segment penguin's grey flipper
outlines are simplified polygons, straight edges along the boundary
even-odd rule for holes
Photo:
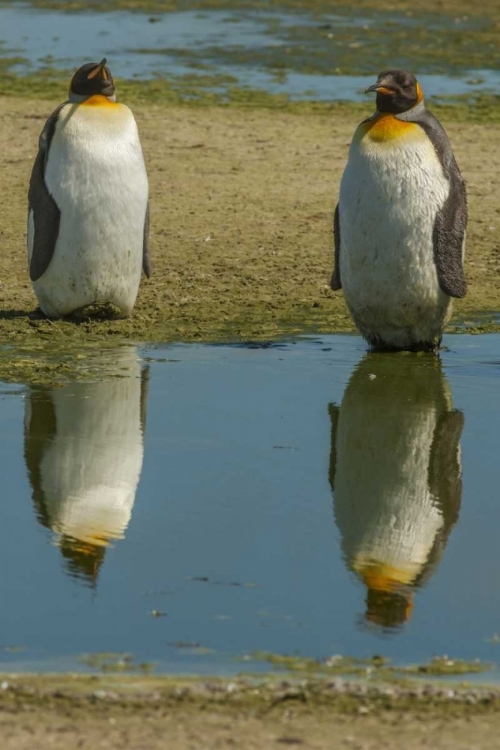
[[[339,208],[339,204],[337,204],[334,215],[333,233],[334,235],[334,250],[335,254],[334,263],[334,269],[331,281],[331,288],[335,291],[340,290],[342,287],[340,271],[340,229]]]
[[[150,278],[151,274],[151,269],[150,250],[149,245],[150,223],[150,214],[149,201],[148,201],[146,213],[144,226],[143,243],[143,271],[147,278]]]
[[[28,197],[29,212],[33,214],[33,222],[34,228],[33,245],[29,271],[31,280],[36,281],[45,273],[51,261],[55,248],[59,232],[60,216],[59,208],[48,190],[45,181],[45,171],[50,148],[60,110],[67,103],[62,103],[48,119],[39,138],[39,150],[31,174]]]
[[[340,413],[340,409],[335,403],[331,403],[328,405],[328,409],[331,425],[331,444],[330,451],[329,474],[329,482],[332,493],[334,492],[335,476],[336,472],[337,450],[336,452],[337,434],[338,424]]]
[[[467,294],[467,283],[463,266],[463,254],[468,214],[465,184],[455,159],[446,133],[436,117],[425,109],[414,122],[421,126],[432,143],[446,178],[449,182],[449,191],[448,198],[436,217],[433,234],[434,258],[440,287],[448,296],[460,298]]]

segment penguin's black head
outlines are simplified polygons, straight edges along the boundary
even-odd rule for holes
[[[391,630],[399,628],[405,624],[410,618],[413,604],[411,593],[400,591],[383,591],[372,589],[368,589],[366,601],[366,609],[365,618],[367,622],[386,630]]]
[[[423,94],[420,86],[414,76],[405,70],[388,70],[380,73],[376,83],[366,89],[365,93],[374,91],[377,93],[376,102],[377,110],[380,112],[397,114],[407,111],[423,100]]]
[[[106,64],[106,57],[100,63],[94,62],[87,63],[81,66],[75,73],[71,81],[70,88],[70,94],[85,97],[90,97],[96,95],[102,95],[108,97],[114,96],[115,92],[114,82],[110,71]]]

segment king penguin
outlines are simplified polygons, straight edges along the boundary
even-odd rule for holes
[[[131,313],[137,296],[142,270],[150,276],[148,180],[136,123],[130,108],[117,102],[112,75],[104,59],[99,63],[91,62],[80,67],[71,80],[68,100],[59,106],[47,120],[39,139],[39,150],[33,166],[29,189],[28,238],[29,273],[40,308],[49,318],[58,318],[92,305],[114,305],[124,317]]]
[[[77,381],[64,388],[45,386],[31,386],[25,404],[24,435],[24,454],[37,517],[42,525],[52,530],[68,572],[72,576],[94,587],[108,547],[123,538],[130,520],[142,467],[149,375],[148,367],[142,369],[135,346],[124,346],[109,352],[100,352],[94,362],[99,367],[101,380],[97,382]]]
[[[451,392],[437,357],[401,357],[396,364],[390,355],[372,352],[366,355],[350,377],[340,407],[330,403],[331,441],[329,480],[333,495],[335,521],[339,529],[345,564],[366,586],[366,621],[377,628],[393,629],[403,626],[411,615],[415,591],[426,583],[438,567],[450,534],[459,516],[462,488],[460,440],[464,422],[463,413],[453,407]]]
[[[438,119],[425,108],[422,89],[414,76],[403,70],[388,70],[379,74],[377,82],[365,91],[376,92],[376,112],[357,127],[350,147],[347,164],[341,180],[339,200],[334,215],[335,266],[331,284],[333,290],[343,289],[347,305],[356,325],[371,347],[400,350],[434,350],[439,347],[444,328],[451,315],[453,297],[465,297],[467,285],[463,267],[467,218],[466,189],[446,134]]]

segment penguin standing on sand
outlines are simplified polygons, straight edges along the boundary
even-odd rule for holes
[[[71,80],[68,101],[59,106],[49,118],[40,136],[38,153],[33,167],[29,189],[28,242],[29,274],[41,309],[48,317],[59,318],[91,305],[114,305],[124,317],[131,313],[137,296],[142,270],[150,276],[148,181],[136,123],[132,113],[125,105],[117,103],[113,79],[104,59],[99,63],[87,63],[78,69]]]
[[[390,349],[433,350],[439,347],[443,330],[451,315],[452,298],[465,296],[467,287],[463,266],[467,217],[466,189],[446,134],[440,123],[425,107],[422,90],[414,76],[402,69],[381,72],[376,83],[366,90],[376,92],[376,112],[358,126],[351,144],[347,163],[341,182],[339,199],[334,218],[335,268],[331,282],[332,290],[343,289],[346,302],[357,327],[372,347]]]
[[[464,415],[453,407],[451,391],[441,369],[441,361],[435,357],[420,358],[402,357],[395,363],[392,357],[382,353],[369,353],[355,369],[346,388],[340,408],[334,404],[328,405],[331,424],[331,450],[329,468],[329,481],[333,494],[335,519],[339,529],[345,563],[366,586],[366,621],[384,628],[395,628],[403,625],[411,615],[414,594],[433,574],[440,562],[450,534],[458,519],[461,505],[462,479],[460,440],[464,423]]]

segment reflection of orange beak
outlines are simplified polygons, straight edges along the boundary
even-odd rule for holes
[[[74,540],[74,543],[71,545],[74,550],[84,555],[89,556],[94,555],[99,548],[108,546],[108,541],[104,539],[95,538],[95,540],[91,541]]]
[[[105,70],[105,67],[107,60],[105,57],[99,64],[96,68],[95,68],[88,74],[87,79],[90,80],[96,77],[101,73],[102,78],[105,80],[109,79]]]

